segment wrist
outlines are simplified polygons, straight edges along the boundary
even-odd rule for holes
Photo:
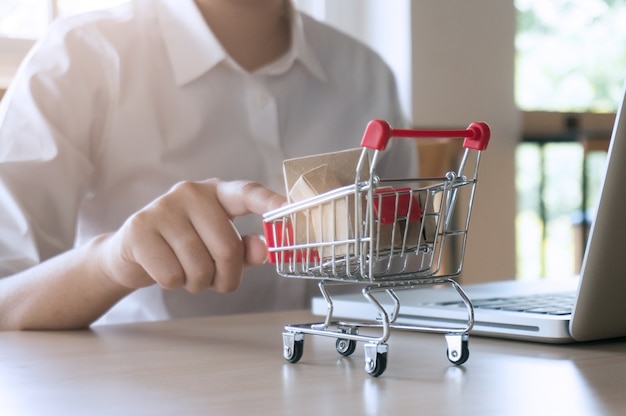
[[[123,280],[112,270],[109,258],[111,257],[110,250],[111,239],[114,235],[110,233],[100,235],[92,239],[87,245],[88,257],[95,260],[92,265],[92,270],[91,275],[96,279],[100,281],[113,292],[121,293],[125,295],[133,291],[133,288],[123,284]]]

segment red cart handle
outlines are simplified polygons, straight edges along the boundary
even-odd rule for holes
[[[391,137],[418,138],[464,138],[463,147],[474,150],[481,151],[486,149],[490,138],[490,128],[485,122],[472,122],[466,130],[425,130],[403,129],[392,129],[387,122],[383,120],[373,120],[368,123],[361,143],[361,147],[366,147],[375,150],[384,151]]]

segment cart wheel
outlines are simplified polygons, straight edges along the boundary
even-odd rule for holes
[[[338,353],[344,356],[349,356],[353,354],[356,348],[356,344],[357,344],[355,340],[350,340],[339,338],[336,342],[336,348],[338,352]]]
[[[301,333],[288,332],[283,332],[283,355],[286,360],[291,363],[295,363],[299,361],[303,355],[304,339],[304,335]]]
[[[461,365],[465,363],[468,359],[470,354],[467,340],[461,342],[462,343],[460,351],[453,350],[452,352],[448,349],[446,353],[448,358],[450,362],[457,365]]]
[[[380,376],[386,370],[387,362],[388,345],[384,343],[379,344],[371,343],[364,344],[365,352],[365,369],[368,374],[374,377]]]
[[[303,346],[304,340],[294,341],[293,347],[289,348],[285,348],[284,353],[284,357],[287,361],[291,363],[295,363],[299,361],[302,357],[303,353]]]
[[[367,360],[365,365],[367,373],[373,377],[377,377],[383,374],[386,369],[387,363],[387,353],[377,353],[375,360]]]

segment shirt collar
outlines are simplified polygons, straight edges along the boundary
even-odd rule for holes
[[[297,61],[301,63],[312,75],[322,81],[326,81],[326,77],[322,66],[315,52],[307,41],[305,33],[302,15],[294,7],[291,19],[291,46],[287,53],[277,60],[256,72],[271,74],[280,74],[285,72]]]
[[[211,69],[222,61],[230,59],[226,52],[205,22],[201,14],[193,0],[162,0],[157,2],[159,25],[174,74],[176,84],[182,86],[192,81]],[[291,46],[288,52],[276,61],[256,72],[267,74],[278,74],[283,73],[290,69],[296,61],[300,62],[311,74],[322,81],[326,81],[326,76],[318,58],[314,51],[306,40],[302,16],[294,7],[291,22]]]
[[[196,5],[193,0],[162,0],[157,3],[160,29],[174,74],[177,85],[181,86],[195,79],[216,65],[227,56],[221,45],[209,29]]]

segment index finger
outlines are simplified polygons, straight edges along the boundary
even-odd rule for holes
[[[256,182],[248,181],[232,181],[228,182],[222,181],[216,181],[216,192],[218,200],[226,212],[231,218],[251,214],[257,214],[261,215],[269,211],[280,207],[286,202],[286,198],[283,196]]]

